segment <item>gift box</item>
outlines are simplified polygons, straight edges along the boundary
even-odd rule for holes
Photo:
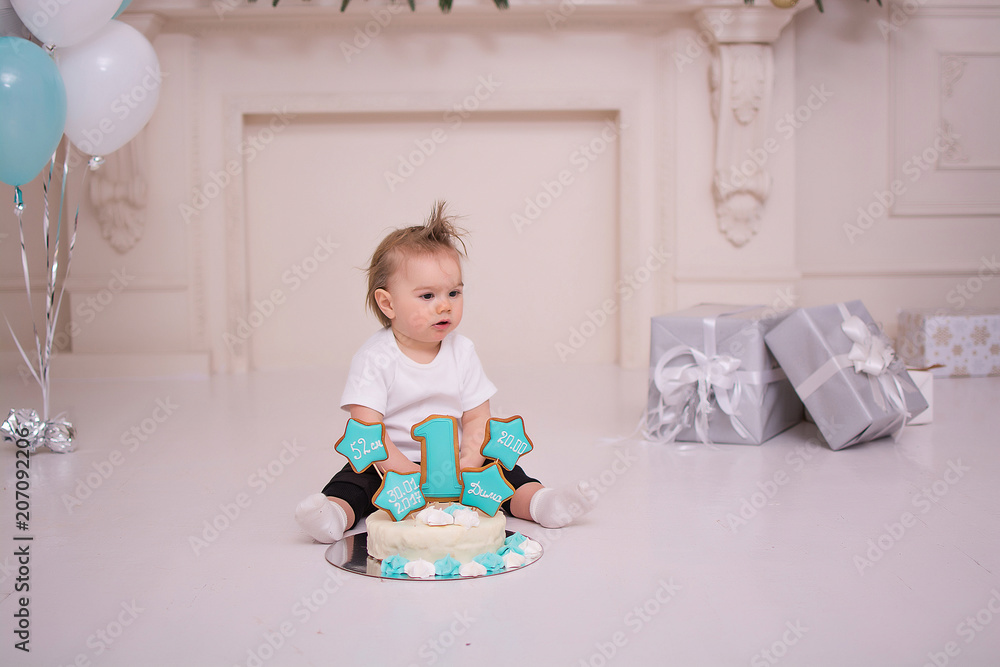
[[[907,422],[907,425],[919,425],[932,423],[933,419],[933,408],[934,404],[933,395],[933,382],[934,380],[933,369],[928,370],[908,368],[908,372],[912,381],[923,397],[928,405],[927,409],[917,415]]]
[[[830,447],[835,450],[897,433],[904,427],[906,421],[927,409],[927,403],[915,386],[904,365],[860,301],[797,309],[765,335],[765,341],[785,372]]]
[[[726,444],[760,444],[803,419],[803,407],[793,388],[764,343],[764,334],[779,323],[785,316],[763,306],[704,305],[652,318],[649,393],[644,423],[647,439],[655,442],[686,441]]]
[[[1000,310],[957,312],[940,309],[907,309],[900,311],[898,321],[897,350],[908,366],[922,368],[940,365],[932,370],[936,377],[1000,376]]]

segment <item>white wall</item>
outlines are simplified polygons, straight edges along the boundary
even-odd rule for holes
[[[553,5],[499,18],[476,12],[393,14],[371,42],[357,41],[358,29],[373,28],[374,5],[359,3],[348,13],[301,21],[290,2],[269,14],[269,2],[216,16],[207,0],[172,3],[136,0],[129,12],[153,29],[164,77],[159,108],[142,139],[149,199],[141,238],[125,252],[114,249],[103,237],[92,207],[85,201],[69,285],[75,336],[62,360],[85,374],[131,368],[149,372],[209,368],[216,371],[310,365],[341,366],[376,323],[363,312],[362,267],[384,230],[421,221],[435,199],[446,198],[471,232],[465,333],[474,338],[487,363],[646,363],[648,316],[701,301],[806,305],[860,297],[891,333],[899,306],[956,305],[948,295],[971,280],[979,287],[969,305],[1000,307],[1000,283],[981,268],[1000,245],[993,175],[1000,164],[1000,132],[986,116],[998,105],[996,56],[979,55],[942,103],[939,73],[924,64],[926,43],[956,41],[967,51],[989,53],[1000,5],[969,9],[923,3],[883,36],[879,21],[892,22],[892,6],[828,0],[825,14],[804,9],[774,43],[775,76],[767,132],[778,147],[765,162],[773,181],[757,236],[738,248],[719,232],[711,190],[716,129],[707,80],[712,56],[690,11],[667,5],[602,6]],[[974,162],[927,172],[906,185],[907,197],[858,236],[844,231],[902,172],[908,151],[932,145],[940,108],[963,135]],[[28,331],[17,246],[9,208],[1,208],[0,301],[20,332]],[[517,228],[514,216],[529,213],[527,200],[545,203],[562,171],[568,183],[531,224]],[[385,178],[402,161],[422,162],[391,189]],[[113,270],[130,277],[124,291],[116,292]],[[431,156],[409,157],[429,140],[435,143]],[[467,118],[455,115],[454,106],[477,107]],[[2,339],[8,368],[13,367],[9,338]],[[602,150],[590,159],[580,151],[587,144]],[[13,199],[4,185],[0,202]]]
[[[935,2],[894,4],[884,9],[862,2],[827,2],[825,15],[809,12],[799,16],[796,54],[798,99],[802,102],[812,86],[825,86],[833,95],[798,132],[797,174],[798,262],[803,274],[800,291],[803,302],[814,303],[860,297],[889,331],[895,331],[895,313],[899,307],[1000,307],[1000,286],[995,259],[1000,249],[1000,171],[1000,130],[995,116],[1000,97],[1000,59],[996,52],[1000,27],[997,5],[969,8],[972,3]],[[960,52],[980,66],[953,84],[961,111],[955,130],[963,145],[978,152],[980,164],[961,169],[920,160],[935,157],[935,135],[949,106],[939,57]],[[973,215],[968,204],[986,201]],[[891,200],[888,211],[879,215],[882,203]],[[969,291],[970,298],[958,298],[968,283]],[[859,208],[875,216],[862,218]]]

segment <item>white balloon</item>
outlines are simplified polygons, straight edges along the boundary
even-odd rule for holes
[[[11,0],[11,4],[26,27],[44,44],[62,47],[74,45],[90,37],[114,16],[121,4],[121,0]]]
[[[106,155],[125,145],[140,132],[150,119],[157,105],[162,74],[155,51],[147,39],[136,29],[120,21],[111,21],[89,40],[79,45],[54,51],[55,60],[66,86],[67,114],[65,133],[72,143],[85,154],[95,156]]]

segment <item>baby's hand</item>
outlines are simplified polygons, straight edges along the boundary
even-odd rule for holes
[[[387,468],[387,470],[392,470],[400,474],[407,474],[416,472],[420,472],[421,469],[419,464],[411,461],[404,458],[392,466]]]
[[[485,460],[478,451],[477,451],[465,456],[460,459],[460,469],[463,470],[478,468],[484,466]]]

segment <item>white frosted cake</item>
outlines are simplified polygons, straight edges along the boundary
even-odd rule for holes
[[[491,517],[476,509],[450,503],[446,504],[433,504],[401,521],[393,521],[390,515],[383,510],[378,510],[366,519],[368,555],[381,561],[396,554],[408,560],[424,560],[432,562],[449,556],[461,563],[469,563],[478,555],[489,552],[494,552],[504,545],[506,524],[505,516],[501,511]]]

